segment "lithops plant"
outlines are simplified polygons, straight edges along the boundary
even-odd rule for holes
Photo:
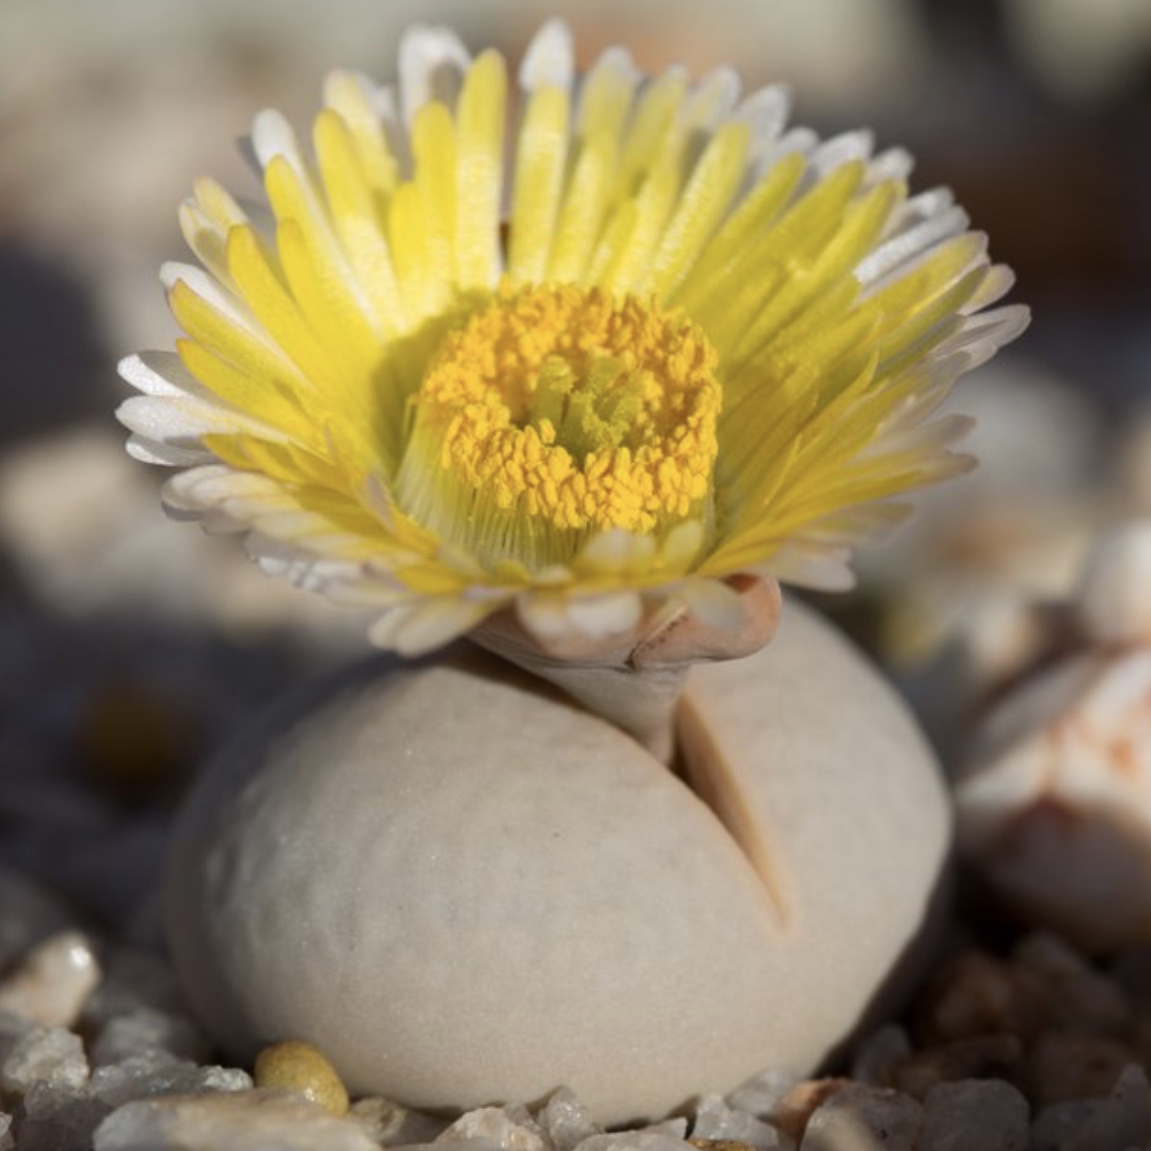
[[[961,848],[997,890],[1035,921],[1055,926],[1087,947],[1104,950],[1151,937],[1151,581],[1151,520],[1128,522],[1103,534],[1089,559],[1077,599],[1065,609],[1066,620],[1077,625],[1076,647],[1057,659],[1046,658],[993,707],[973,735],[956,786]]]
[[[922,930],[948,854],[949,808],[933,758],[899,699],[841,638],[809,612],[790,604],[775,642],[750,659],[692,668],[680,710],[684,782],[628,735],[509,666],[479,652],[406,666],[381,657],[284,706],[217,762],[182,819],[167,873],[166,924],[179,972],[199,1014],[231,1053],[244,1059],[275,1038],[304,1037],[326,1052],[353,1093],[380,1093],[420,1107],[462,1108],[500,1100],[533,1100],[566,1083],[608,1124],[665,1114],[701,1090],[729,1091],[766,1065],[814,1068],[857,1021]]]
[[[779,580],[844,588],[852,546],[902,519],[905,493],[968,467],[950,448],[968,422],[938,413],[951,384],[1026,326],[1025,309],[993,306],[1012,285],[946,189],[908,195],[909,156],[855,131],[825,142],[787,124],[787,94],[775,87],[741,97],[738,77],[723,67],[692,83],[682,68],[644,78],[623,49],[609,49],[579,78],[569,31],[553,20],[528,45],[513,107],[503,56],[470,51],[447,29],[414,28],[401,42],[397,86],[334,73],[308,150],[277,112],[257,116],[250,141],[271,209],[250,212],[215,183],[202,181],[180,217],[200,265],[165,268],[171,306],[186,335],[175,354],[129,357],[121,372],[141,393],[120,409],[138,458],[178,469],[164,491],[170,509],[240,533],[265,570],[378,613],[372,640],[405,656],[423,655],[468,634],[492,654],[365,666],[285,708],[224,756],[181,825],[168,874],[167,921],[174,958],[205,1021],[237,1053],[277,1040],[308,1040],[326,1053],[349,1086],[436,1108],[539,1096],[567,1082],[608,1122],[662,1113],[703,1089],[727,1090],[769,1062],[811,1068],[854,1023],[921,927],[946,854],[947,812],[930,753],[896,700],[837,638],[796,609],[774,644]]]

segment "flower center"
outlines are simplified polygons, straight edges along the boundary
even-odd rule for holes
[[[715,373],[717,355],[700,329],[680,314],[661,312],[655,302],[563,285],[502,291],[463,327],[445,337],[414,399],[414,422],[397,487],[410,512],[460,543],[443,516],[470,524],[496,516],[527,517],[538,528],[579,533],[614,528],[650,533],[699,509],[708,494],[717,447],[716,425],[723,394]],[[467,543],[479,542],[469,530]]]

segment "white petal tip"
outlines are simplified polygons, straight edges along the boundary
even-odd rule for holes
[[[522,88],[529,91],[548,85],[569,89],[573,85],[575,69],[572,33],[566,22],[556,17],[547,21],[536,34],[525,52],[519,71],[519,81]]]

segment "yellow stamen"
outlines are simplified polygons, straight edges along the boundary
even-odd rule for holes
[[[715,374],[717,354],[699,328],[681,314],[661,312],[655,302],[563,285],[502,291],[463,327],[446,336],[413,400],[414,422],[398,481],[400,500],[408,512],[454,541],[499,556],[514,532],[539,564],[562,560],[589,532],[614,528],[651,533],[698,512],[708,498],[717,446],[716,426],[723,393]]]

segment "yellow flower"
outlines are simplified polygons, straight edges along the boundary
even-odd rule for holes
[[[180,213],[185,235],[203,267],[171,265],[163,273],[173,311],[186,334],[176,351],[127,358],[121,372],[140,392],[119,410],[139,459],[180,468],[164,489],[169,509],[247,533],[250,550],[266,569],[344,601],[380,607],[374,640],[409,653],[438,646],[510,603],[535,635],[615,634],[664,600],[686,605],[719,627],[739,619],[738,597],[723,580],[746,571],[819,586],[846,586],[848,547],[903,516],[897,497],[967,466],[947,449],[965,421],[936,413],[952,382],[1025,327],[1022,307],[985,311],[1012,283],[945,189],[908,196],[909,157],[898,149],[874,155],[866,132],[820,141],[807,129],[785,130],[787,98],[777,87],[740,99],[737,76],[723,68],[693,84],[678,68],[645,79],[617,47],[577,80],[568,29],[552,21],[538,33],[519,68],[520,99],[509,102],[504,58],[490,50],[473,59],[449,30],[415,28],[400,45],[398,91],[350,73],[333,73],[307,150],[275,111],[258,115],[250,141],[270,207],[243,208],[215,182],[201,181]]]

